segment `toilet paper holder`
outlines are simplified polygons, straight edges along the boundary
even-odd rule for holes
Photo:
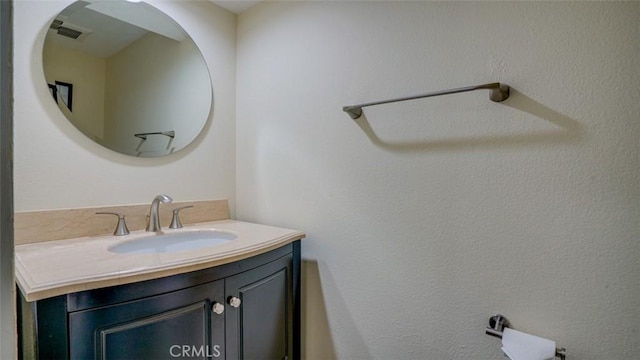
[[[496,314],[490,318],[489,323],[490,326],[485,329],[485,333],[488,335],[493,336],[498,338],[502,338],[504,328],[507,327],[511,328],[511,325],[507,318],[500,314]],[[566,348],[556,348],[555,356],[562,360],[566,359]]]

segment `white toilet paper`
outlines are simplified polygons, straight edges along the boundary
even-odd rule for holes
[[[502,341],[502,351],[512,360],[549,360],[555,358],[556,346],[555,341],[550,340],[529,334],[510,329],[511,328],[505,328],[503,332]]]

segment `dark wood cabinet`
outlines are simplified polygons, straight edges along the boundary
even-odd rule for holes
[[[293,322],[291,287],[292,279],[291,269],[285,265],[283,261],[276,261],[258,268],[225,279],[225,288],[227,296],[227,302],[238,307],[230,306],[227,315],[226,329],[227,339],[226,354],[232,359],[290,359],[293,351],[288,332],[293,328]]]
[[[213,344],[220,344],[224,342],[223,325],[216,328],[216,323],[224,323],[224,317],[211,312],[211,303],[217,299],[224,300],[224,280],[218,280],[182,290],[102,307],[73,312],[68,314],[70,349],[70,359],[129,359],[150,360],[173,359],[182,352],[182,346],[187,345],[193,349],[193,359],[205,359],[207,354],[213,354]]]
[[[275,250],[244,260],[211,268],[164,278],[64,295],[29,303],[20,298],[19,317],[20,359],[180,359],[300,359],[300,240]]]

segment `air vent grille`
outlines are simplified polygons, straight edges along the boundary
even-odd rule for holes
[[[64,21],[56,19],[51,23],[50,28],[51,29],[57,30],[61,25],[62,27],[63,22]]]
[[[58,35],[64,36],[73,39],[81,40],[87,35],[93,31],[67,22],[63,19],[57,18],[59,19],[54,19],[49,28],[56,31]]]
[[[62,26],[60,26],[57,30],[57,34],[60,35],[68,37],[73,39],[77,39],[81,34],[82,36],[82,32]]]

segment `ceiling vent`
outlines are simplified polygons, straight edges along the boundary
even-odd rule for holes
[[[73,39],[77,39],[81,34],[82,36],[82,32],[69,28],[62,26],[57,29],[57,34],[60,35],[68,37]]]
[[[86,29],[79,26],[67,23],[59,19],[55,19],[50,25],[50,29],[56,30],[57,34],[63,36],[73,39],[81,40],[87,35],[93,31]]]
[[[58,19],[56,19],[51,23],[50,28],[51,29],[57,30],[63,23],[63,21]]]

